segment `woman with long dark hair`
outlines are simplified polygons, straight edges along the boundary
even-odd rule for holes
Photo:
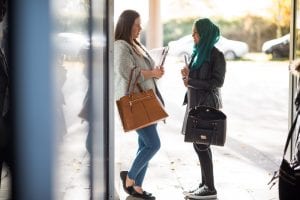
[[[118,99],[126,94],[129,80],[131,72],[133,71],[133,78],[138,77],[138,85],[144,90],[153,89],[163,104],[163,100],[156,84],[156,80],[162,77],[164,73],[164,70],[162,66],[157,67],[146,49],[138,40],[139,35],[141,31],[141,21],[140,16],[135,10],[125,10],[120,16],[117,23],[115,31],[114,54],[115,80],[115,98]],[[152,194],[145,191],[142,186],[149,162],[159,149],[160,147],[160,139],[157,130],[157,124],[154,124],[147,127],[136,130],[138,137],[138,150],[135,158],[129,170],[130,171],[121,171],[120,175],[125,192],[135,197],[146,199],[156,199]],[[137,93],[139,88],[134,88]],[[130,86],[131,89],[133,87],[133,83]]]

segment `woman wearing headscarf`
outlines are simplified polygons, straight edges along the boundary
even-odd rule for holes
[[[195,21],[192,30],[192,35],[194,42],[193,52],[189,64],[181,70],[182,77],[184,84],[187,88],[187,92],[185,97],[184,104],[187,104],[184,122],[183,123],[182,133],[185,134],[186,122],[189,109],[199,105],[204,105],[219,109],[222,107],[220,89],[223,85],[225,76],[226,64],[223,53],[218,50],[214,45],[218,42],[220,35],[219,28],[207,18],[203,18]],[[184,193],[188,198],[198,199],[217,198],[217,192],[214,183],[212,152],[209,145],[193,143],[194,150],[196,152],[200,162],[202,181],[196,188],[189,191],[185,191]]]

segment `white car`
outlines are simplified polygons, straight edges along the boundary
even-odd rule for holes
[[[221,36],[219,40],[215,45],[218,49],[224,53],[225,59],[230,60],[231,60],[242,57],[243,56],[250,51],[247,43],[239,41],[231,40],[228,39],[222,36]],[[169,55],[177,56],[182,57],[185,55],[189,56],[191,55],[194,43],[193,39],[191,35],[187,35],[175,41],[170,41],[168,44],[169,48]]]
[[[290,35],[291,34],[287,34],[283,36],[282,37],[270,40],[263,43],[262,48],[262,52],[266,53],[267,54],[272,54],[272,57],[276,59],[277,58],[288,58],[289,56]]]
[[[82,53],[89,45],[88,39],[83,34],[77,33],[66,32],[62,32],[57,34],[54,42],[56,43],[54,44],[57,49],[58,53],[70,60],[80,58],[80,57]]]

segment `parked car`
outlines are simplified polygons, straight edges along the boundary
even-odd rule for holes
[[[270,40],[263,43],[262,48],[262,52],[266,53],[267,54],[271,54],[273,58],[287,58],[289,55],[289,48],[290,38],[290,34],[287,34],[283,36],[282,37]]]
[[[218,49],[224,53],[225,59],[230,60],[232,60],[244,56],[249,50],[248,44],[244,42],[233,40],[228,39],[222,36],[221,36],[219,40],[215,45]],[[186,35],[177,40],[168,42],[168,45],[170,49],[169,50],[169,55],[177,56],[182,57],[185,55],[190,56],[192,52],[194,42],[192,36],[190,35]]]

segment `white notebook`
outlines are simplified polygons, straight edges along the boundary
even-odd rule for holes
[[[149,53],[154,60],[157,67],[158,66],[163,66],[167,55],[168,53],[169,48],[167,45],[166,47],[156,48],[149,51]]]

